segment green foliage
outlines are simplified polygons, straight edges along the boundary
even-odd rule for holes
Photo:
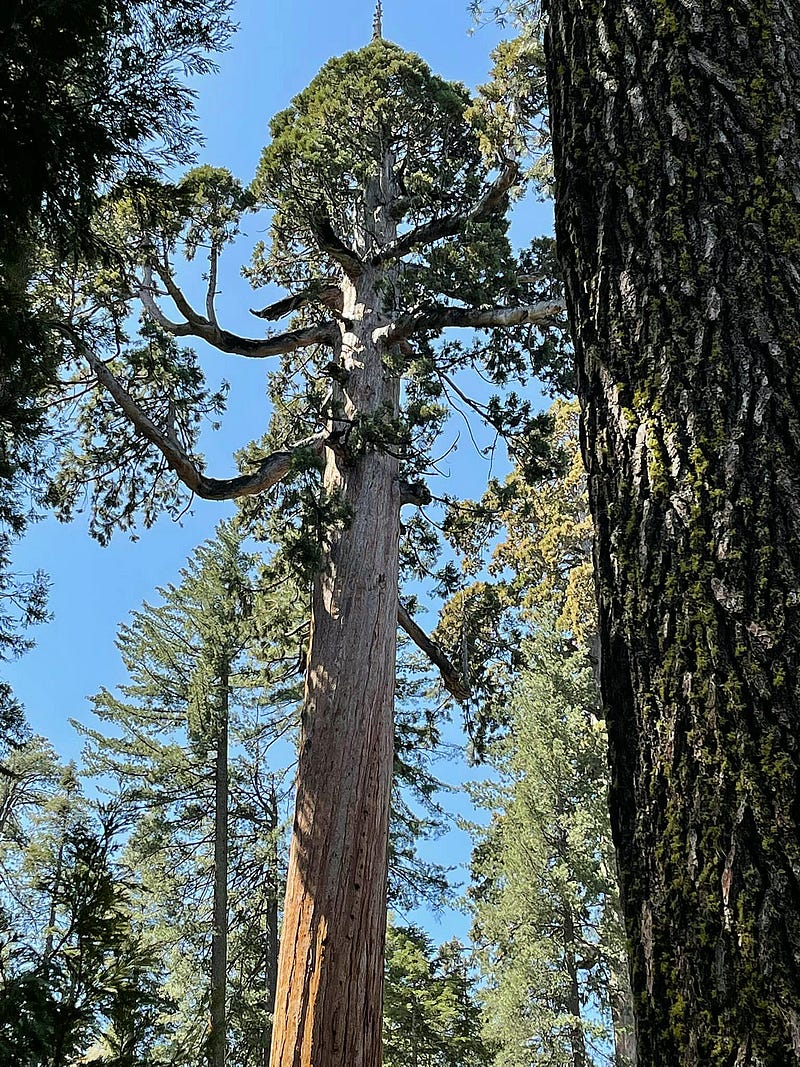
[[[104,1033],[117,1033],[116,1047],[124,1052],[124,1033],[136,1032],[139,1048],[149,1049],[164,1030],[162,1014],[167,1005],[148,975],[155,964],[140,923],[135,922],[130,903],[131,872],[122,870],[117,857],[119,824],[115,811],[103,808],[94,816],[78,792],[74,773],[68,768],[60,771],[48,752],[35,744],[31,751],[19,754],[20,781],[25,781],[27,805],[15,800],[13,821],[5,820],[1,837],[0,940],[0,1062],[29,1067],[67,1067]],[[29,812],[34,765],[48,780],[36,799],[36,811]],[[143,1060],[102,1058],[102,1063],[144,1067]]]
[[[498,1067],[569,1067],[578,1049],[586,1049],[587,1064],[606,1064],[613,1038],[611,1003],[624,971],[624,944],[614,876],[615,866],[607,806],[606,738],[602,722],[597,717],[599,695],[584,652],[569,654],[555,631],[541,628],[529,651],[529,667],[517,680],[508,738],[489,747],[488,758],[500,778],[472,787],[473,798],[492,815],[488,828],[477,829],[470,894],[474,911],[473,935],[486,985],[484,996],[487,1034],[500,1045]]]
[[[546,75],[541,6],[536,0],[513,1],[495,7],[487,13],[480,0],[475,0],[470,6],[477,20],[488,18],[504,26],[511,25],[516,32],[516,36],[499,44],[492,53],[493,64],[490,82],[482,86],[471,113],[472,121],[481,132],[481,138],[485,153],[495,151],[497,145],[512,145],[521,156],[527,155],[531,162],[529,177],[543,190],[550,191],[552,173]]]
[[[443,644],[468,665],[474,694],[472,737],[478,755],[492,734],[506,730],[510,690],[526,656],[522,636],[537,626],[542,610],[552,617],[568,648],[590,644],[596,628],[593,583],[590,553],[592,532],[583,466],[579,448],[577,402],[557,400],[546,415],[552,429],[547,443],[549,472],[530,481],[525,466],[518,466],[502,481],[492,480],[480,502],[451,501],[444,527],[446,537],[462,557],[462,574],[453,573],[449,600],[443,608],[438,631]]]
[[[91,481],[93,489],[89,499],[89,531],[104,545],[116,530],[129,530],[139,518],[147,529],[165,512],[177,520],[185,511],[191,496],[159,453],[137,432],[109,394],[94,390],[80,407],[72,428],[73,444],[63,450],[59,470],[50,483],[45,499],[63,521],[68,521],[86,505],[86,484]],[[179,346],[173,338],[151,322],[142,325],[142,347],[126,347],[110,365],[127,392],[156,424],[166,426],[184,449],[193,454],[202,425],[218,426],[216,419],[224,409],[228,384],[215,391],[209,390],[193,349]],[[85,372],[77,373],[74,384],[76,391],[85,385]]]
[[[257,200],[275,209],[272,226],[272,255],[266,259],[259,281],[273,280],[286,284],[296,280],[298,264],[305,262],[307,249],[313,242],[313,228],[321,217],[331,221],[342,238],[362,251],[360,233],[369,232],[362,192],[369,179],[376,177],[388,155],[402,190],[402,219],[411,224],[428,220],[448,211],[467,209],[474,200],[487,173],[475,135],[464,116],[470,100],[466,88],[434,76],[422,60],[387,41],[378,40],[363,49],[330,60],[302,93],[270,123],[272,141],[264,151],[252,188]],[[503,224],[481,224],[462,242],[450,242],[433,252],[426,269],[440,278],[459,269],[464,282],[486,276],[495,265],[496,253],[484,255],[499,242],[507,255]],[[474,275],[464,267],[469,258]]]
[[[81,726],[88,742],[85,755],[88,771],[116,781],[132,824],[125,860],[141,874],[136,903],[148,923],[156,962],[151,972],[163,994],[175,1001],[171,1017],[174,1033],[165,1046],[174,1062],[190,1062],[191,1049],[199,1047],[208,1007],[207,951],[210,943],[214,824],[214,767],[224,728],[230,749],[228,809],[230,1017],[232,1047],[238,1047],[242,1063],[249,1062],[248,1041],[262,1041],[259,1033],[242,1034],[242,1022],[259,1006],[263,1031],[269,1006],[263,1006],[265,971],[278,948],[265,917],[281,893],[275,784],[266,759],[271,742],[292,724],[299,694],[296,683],[297,661],[288,635],[303,620],[295,601],[269,588],[258,556],[243,551],[239,537],[228,525],[219,526],[214,540],[201,545],[182,572],[180,584],[161,590],[162,604],[145,606],[119,632],[119,647],[130,678],[120,698],[104,689],[95,699],[95,714],[115,728],[115,737]]]
[[[20,614],[3,611],[0,620],[0,646],[18,643],[19,624],[43,620],[43,580],[38,576],[31,582],[13,575],[8,548],[28,522],[30,506],[44,483],[48,467],[46,393],[54,386],[63,349],[33,288],[41,258],[73,262],[78,255],[106,261],[110,248],[97,238],[90,221],[102,191],[125,169],[146,173],[165,163],[188,162],[196,135],[192,120],[193,90],[183,81],[187,74],[202,74],[214,68],[209,54],[223,47],[233,27],[226,15],[233,0],[54,0],[33,5],[24,0],[7,0],[0,15],[0,100],[0,219],[0,381],[0,582],[3,607],[14,601]],[[5,682],[0,689],[0,730],[19,729],[22,712]]]
[[[465,1064],[487,1066],[493,1063],[492,1048],[481,1037],[481,1015],[476,997],[475,980],[465,960],[464,949],[456,940],[435,948],[430,938],[416,926],[398,927],[390,922],[387,931],[384,1013],[384,1046],[383,1061],[386,1067],[461,1067]]]

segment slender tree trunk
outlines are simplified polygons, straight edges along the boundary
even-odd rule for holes
[[[267,953],[265,972],[266,1006],[270,1018],[274,1019],[279,947],[279,904],[278,897],[280,880],[278,865],[279,861],[277,836],[278,818],[277,797],[273,777],[270,787],[269,827],[272,836],[269,854],[270,888],[266,911]],[[270,1023],[270,1040],[272,1029]]]
[[[210,1026],[207,1044],[208,1067],[225,1067],[227,1038],[226,1002],[227,986],[228,912],[228,833],[229,793],[228,744],[229,686],[227,673],[219,680],[222,706],[215,744],[214,775],[215,787],[213,921],[211,961]]]
[[[565,951],[565,963],[567,972],[568,984],[566,1007],[573,1020],[570,1030],[570,1042],[572,1067],[586,1067],[587,1061],[584,1031],[581,1022],[581,1009],[579,979],[575,945],[576,932],[573,912],[569,901],[564,901],[563,932]]]
[[[325,491],[345,506],[348,518],[329,534],[322,567],[313,586],[311,636],[298,771],[296,807],[281,938],[271,1067],[381,1067],[382,997],[386,909],[388,823],[393,753],[393,712],[395,679],[399,526],[399,461],[368,438],[362,446],[326,449]],[[364,432],[391,419],[399,409],[399,382],[384,365],[385,352],[373,340],[374,331],[385,324],[379,273],[368,267],[355,281],[344,283],[340,363],[347,375],[340,399],[346,424]],[[366,196],[362,242],[389,240],[395,234],[389,211],[388,167]]]
[[[596,529],[595,560],[601,634],[601,683],[610,733],[612,820],[629,938],[640,1067],[787,1067],[800,1062],[800,668],[798,649],[800,630],[800,191],[798,6],[781,0],[550,0],[548,64],[556,171],[557,235],[576,347],[586,460]]]

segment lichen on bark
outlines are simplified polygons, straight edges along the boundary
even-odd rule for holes
[[[779,1065],[800,1062],[800,697],[798,674],[800,579],[800,424],[798,420],[800,313],[800,151],[797,102],[800,89],[800,30],[795,9],[780,3],[652,0],[574,3],[550,0],[548,60],[556,171],[557,233],[576,345],[584,445],[596,531],[595,564],[602,636],[602,684],[611,744],[613,819],[631,947],[641,1065]]]

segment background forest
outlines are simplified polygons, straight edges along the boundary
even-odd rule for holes
[[[0,808],[3,931],[0,1054],[8,1064],[143,1063],[267,1064],[286,860],[288,820],[307,628],[302,580],[282,561],[287,551],[245,544],[247,529],[226,521],[194,551],[174,582],[153,591],[119,628],[116,641],[125,672],[116,687],[99,677],[90,715],[76,715],[82,756],[65,763],[45,736],[47,718],[28,695],[30,726],[21,721],[10,689]],[[442,505],[423,521],[408,574],[413,581],[438,570],[437,587],[446,600],[440,631],[474,679],[475,695],[468,704],[472,784],[446,787],[438,773],[452,774],[453,745],[462,745],[458,710],[409,641],[401,648],[396,713],[383,1058],[388,1063],[625,1063],[625,977],[607,817],[602,723],[587,653],[592,631],[585,489],[576,450],[576,405],[559,399],[551,413],[560,476],[531,480],[521,469],[493,482],[486,498],[451,511],[442,538],[423,522],[442,523]],[[8,574],[8,653],[28,651],[27,625],[46,620],[48,578],[39,569],[32,580]],[[468,806],[455,795],[466,788],[479,816],[465,824],[474,841],[469,883],[430,846]],[[472,928],[469,940],[437,944],[438,920],[460,897]],[[105,541],[122,515],[107,496],[93,511]],[[498,441],[472,422],[468,449],[474,457],[496,452]],[[41,551],[35,539],[15,548],[15,559]],[[221,1059],[212,1037],[220,1019],[226,1035]],[[48,545],[64,532],[47,530]]]

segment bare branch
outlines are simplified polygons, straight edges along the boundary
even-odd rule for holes
[[[341,266],[348,278],[355,280],[363,273],[363,262],[353,249],[346,245],[335,231],[330,219],[326,214],[320,213],[310,220],[311,231],[319,248]]]
[[[425,308],[419,311],[399,316],[393,324],[377,329],[373,335],[375,341],[382,340],[388,345],[397,343],[420,331],[441,330],[449,327],[470,328],[506,327],[524,324],[539,324],[553,318],[566,309],[562,301],[544,301],[536,304],[511,307],[497,306],[470,308],[442,305]]]
[[[457,701],[464,703],[469,697],[471,692],[467,681],[454,666],[439,645],[423,631],[411,617],[402,604],[398,602],[398,624],[439,670],[445,687]]]
[[[161,430],[139,406],[109,368],[70,326],[55,322],[54,327],[67,337],[86,360],[98,381],[114,399],[135,430],[160,450],[168,465],[191,491],[201,498],[211,500],[227,500],[260,493],[277,484],[289,471],[293,457],[302,452],[321,453],[329,436],[328,431],[322,431],[284,450],[273,453],[263,458],[255,472],[226,479],[209,478],[199,470],[194,460],[181,446],[171,430]]]
[[[148,315],[166,330],[177,337],[195,337],[201,339],[221,351],[250,358],[263,358],[288,353],[313,345],[333,345],[338,335],[336,323],[331,320],[301,329],[289,331],[261,339],[242,337],[221,328],[192,309],[179,289],[171,279],[161,276],[169,294],[182,314],[186,316],[186,321],[177,323],[167,318],[155,300],[151,271],[147,269],[138,291],[138,295]]]
[[[506,162],[503,170],[497,178],[492,182],[472,209],[462,213],[453,213],[420,225],[401,235],[370,258],[370,263],[377,265],[399,258],[419,247],[431,244],[443,238],[457,234],[470,221],[480,220],[498,212],[502,208],[505,196],[518,176],[519,168],[515,162]]]
[[[206,296],[206,314],[208,319],[213,326],[218,327],[218,323],[215,308],[215,301],[217,284],[219,248],[212,244],[209,257],[209,271],[208,284]]]
[[[276,321],[290,314],[313,301],[318,301],[335,311],[341,311],[343,299],[340,286],[329,279],[318,279],[313,281],[302,291],[277,301],[260,310],[251,309],[251,314],[259,318],[271,321]]]

